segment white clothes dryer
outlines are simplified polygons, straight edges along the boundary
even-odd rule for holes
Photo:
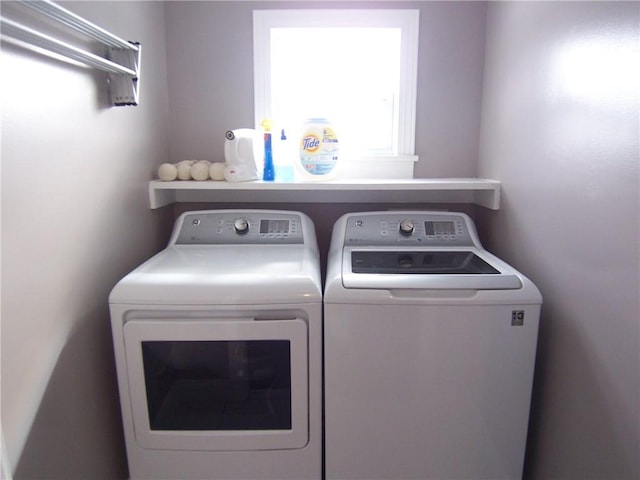
[[[322,300],[318,249],[314,227],[308,216],[297,212],[258,210],[211,210],[187,212],[178,217],[168,247],[124,277],[110,293],[110,310],[121,407],[130,475],[131,479],[320,479],[322,474],[322,362],[321,358]]]
[[[514,479],[522,477],[541,302],[541,294],[530,280],[482,248],[471,218],[461,213],[405,211],[354,213],[342,216],[334,226],[328,260],[324,302],[325,402],[325,445],[326,479],[376,480],[465,478],[482,479]]]

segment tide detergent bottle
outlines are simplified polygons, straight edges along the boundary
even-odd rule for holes
[[[303,181],[324,181],[334,179],[336,175],[339,151],[339,143],[334,128],[327,119],[321,118],[311,118],[304,122],[301,136],[299,152],[300,156],[296,167],[296,179]]]

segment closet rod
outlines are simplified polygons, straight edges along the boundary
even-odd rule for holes
[[[138,51],[138,46],[122,39],[68,10],[56,4],[50,0],[18,0],[19,3],[33,9],[46,16],[53,19],[90,37],[101,42],[107,46]]]
[[[1,28],[2,34],[14,39],[45,49],[107,72],[111,73],[128,75],[136,78],[138,74],[135,71],[73,46],[8,19],[0,17]]]

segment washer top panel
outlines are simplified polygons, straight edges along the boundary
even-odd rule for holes
[[[472,220],[464,213],[452,212],[414,211],[367,212],[348,214],[341,217],[334,227],[328,267],[326,295],[331,294],[334,284],[346,289],[388,290],[393,289],[426,290],[474,290],[519,289],[523,286],[519,274],[511,267],[483,249]]]
[[[236,245],[251,244],[255,245],[278,244],[303,244],[305,240],[304,235],[301,215],[296,213],[272,211],[214,211],[188,212],[182,216],[176,224],[171,243],[179,245]]]
[[[389,212],[369,214],[355,214],[348,217],[345,229],[344,245],[354,247],[358,246],[449,247],[481,247],[473,225],[466,215],[460,213],[434,212]]]

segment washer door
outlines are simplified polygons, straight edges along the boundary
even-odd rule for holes
[[[474,249],[463,249],[453,250],[414,248],[409,250],[396,248],[388,249],[344,248],[342,265],[343,284],[345,288],[378,289],[445,289],[449,290],[470,289],[479,290],[518,289],[522,288],[522,282],[517,272],[511,267],[485,251]]]
[[[308,443],[308,366],[307,325],[302,319],[287,320],[221,319],[210,320],[131,320],[124,325],[125,349],[136,441],[142,448],[182,450],[253,450],[302,448]]]

